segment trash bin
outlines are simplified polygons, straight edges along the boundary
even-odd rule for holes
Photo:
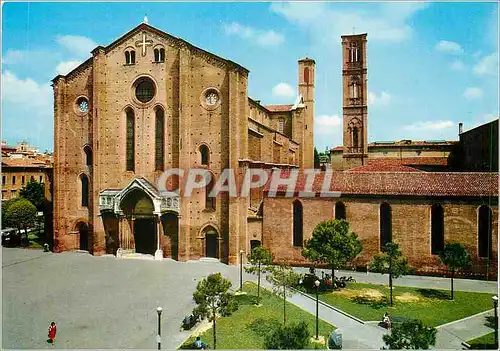
[[[337,329],[333,330],[329,337],[328,342],[328,349],[342,349],[342,333],[340,329]]]

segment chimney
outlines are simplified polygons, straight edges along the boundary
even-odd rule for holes
[[[463,130],[463,124],[461,121],[459,124],[459,135],[462,134]]]

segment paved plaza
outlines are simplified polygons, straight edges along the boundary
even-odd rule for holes
[[[77,348],[156,349],[157,318],[156,307],[162,306],[162,349],[176,349],[190,333],[179,331],[182,317],[191,313],[193,307],[192,294],[199,280],[214,272],[220,272],[232,281],[234,290],[239,287],[239,267],[204,261],[183,262],[130,259],[118,259],[112,256],[95,257],[85,253],[69,252],[58,254],[12,248],[2,248],[3,320],[3,349]],[[319,317],[343,330],[344,347],[354,349],[378,349],[383,345],[382,336],[386,331],[370,323],[362,323],[324,305],[320,305]],[[493,313],[489,311],[476,316],[438,327],[437,348],[443,349],[447,348],[460,349],[461,342],[484,334],[492,330],[484,325],[485,317]],[[407,276],[395,281],[396,284],[424,287],[447,288],[450,279],[426,277]],[[490,292],[494,294],[497,290],[497,282],[482,282],[457,279],[455,284],[456,290]],[[342,274],[351,273],[360,282],[386,283],[387,277],[377,274],[338,272]],[[296,293],[289,301],[314,314],[315,301]],[[51,321],[56,321],[58,329],[56,345],[47,344],[47,329]],[[244,274],[244,280],[255,280],[255,276]],[[265,280],[263,286],[270,287]]]
[[[156,349],[157,317],[156,307],[162,306],[162,347],[175,350],[189,333],[179,331],[182,318],[191,312],[193,307],[192,294],[199,279],[217,271],[231,279],[235,288],[239,288],[239,271],[237,267],[230,267],[217,262],[184,262],[129,259],[118,259],[114,257],[96,257],[83,253],[65,253],[57,254],[12,248],[2,248],[2,265],[3,349],[28,348],[32,349],[49,348],[129,348]],[[57,322],[57,337],[55,346],[47,344],[47,329],[51,321]]]

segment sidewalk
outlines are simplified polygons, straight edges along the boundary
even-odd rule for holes
[[[382,337],[387,331],[377,326],[361,323],[319,303],[319,318],[339,328],[342,332],[342,339],[343,349],[374,349],[379,350],[384,344]],[[292,297],[288,297],[287,301],[314,315],[316,312],[316,302],[312,299],[296,293]],[[261,286],[271,290],[271,284],[264,279],[261,282]],[[256,281],[254,278],[252,281]]]
[[[493,317],[495,311],[489,310],[463,319],[445,324],[437,327],[438,331],[436,339],[436,348],[441,349],[463,349],[461,343],[485,335],[495,330],[485,325],[487,321],[486,318],[490,316]]]
[[[404,286],[422,288],[428,288],[444,290],[450,290],[451,278],[420,276],[413,276],[409,275],[398,278],[393,281],[394,286]],[[489,281],[465,279],[460,279],[454,278],[454,291],[482,292],[496,294],[498,291],[498,285],[497,281]],[[335,270],[335,276],[352,276],[357,282],[364,283],[381,284],[388,285],[388,277],[389,276],[371,272],[367,273],[351,271]],[[310,268],[299,267],[294,268],[297,272],[304,273],[308,273]],[[318,276],[322,270],[325,273],[331,274],[331,269],[316,269]]]

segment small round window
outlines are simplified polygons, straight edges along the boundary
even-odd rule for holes
[[[83,114],[87,114],[89,110],[89,103],[86,97],[81,97],[77,99],[76,104],[76,108],[78,113]]]
[[[155,94],[155,88],[154,84],[152,80],[148,78],[144,78],[139,82],[137,83],[135,91],[136,98],[141,102],[146,103],[152,100]]]

